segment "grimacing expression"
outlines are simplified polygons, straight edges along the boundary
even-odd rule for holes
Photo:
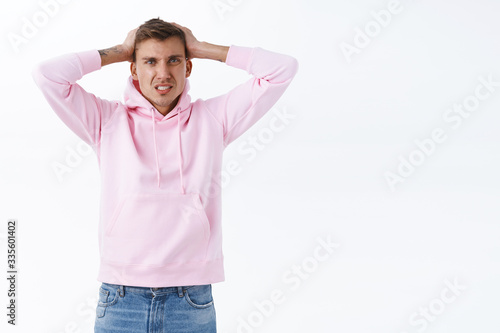
[[[131,73],[134,80],[138,80],[142,95],[161,113],[165,115],[175,107],[184,89],[185,83],[185,79],[190,76],[192,67],[192,60],[186,60],[184,44],[179,37],[175,36],[161,41],[153,38],[145,40],[136,45],[136,61],[131,63]]]

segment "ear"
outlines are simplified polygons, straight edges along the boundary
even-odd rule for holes
[[[190,76],[192,68],[192,62],[190,59],[186,61],[186,73],[185,77],[188,78]]]
[[[135,62],[131,62],[130,67],[131,74],[134,80],[138,81],[137,70],[136,64]]]

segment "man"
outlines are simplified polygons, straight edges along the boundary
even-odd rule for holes
[[[298,64],[295,58],[256,47],[222,46],[198,41],[190,30],[177,24],[152,19],[130,32],[123,43],[112,48],[67,54],[40,63],[33,71],[33,77],[54,111],[68,127],[93,148],[98,158],[101,177],[100,220],[98,228],[100,259],[98,281],[102,282],[96,312],[95,332],[152,332],[216,332],[215,311],[210,284],[224,281],[221,222],[221,196],[220,185],[222,154],[225,148],[254,124],[272,107],[284,92],[297,72]],[[188,91],[193,58],[211,59],[248,72],[254,76],[225,94],[205,100],[191,101]],[[85,91],[76,81],[110,63],[129,61],[131,73],[127,83],[124,102],[105,100]],[[217,76],[213,75],[213,84],[217,84]]]

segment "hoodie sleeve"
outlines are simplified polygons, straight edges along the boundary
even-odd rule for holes
[[[206,106],[208,110],[222,126],[225,146],[235,140],[254,124],[277,102],[291,82],[298,69],[298,62],[294,57],[269,51],[259,47],[253,48],[231,45],[226,58],[227,65],[247,71],[254,77],[237,86],[225,94],[206,100]]]
[[[32,71],[32,76],[35,82],[58,117],[78,136],[89,145],[94,146],[99,143],[101,127],[111,118],[114,109],[116,109],[117,103],[102,99],[84,90],[76,81],[80,79],[86,74],[101,69],[101,59],[97,49],[83,52],[67,54],[43,61],[35,66]]]

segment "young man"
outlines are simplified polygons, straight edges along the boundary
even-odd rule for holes
[[[157,332],[216,332],[215,311],[210,284],[224,281],[221,222],[221,190],[220,186],[222,155],[225,148],[254,124],[272,107],[288,87],[298,68],[296,58],[258,48],[251,48],[232,45],[228,47],[198,41],[189,29],[153,18],[130,32],[122,44],[103,50],[92,50],[60,56],[40,63],[33,71],[33,77],[54,111],[69,128],[93,148],[98,158],[101,177],[100,219],[98,227],[100,262],[98,281],[102,282],[96,312],[95,332]],[[193,58],[211,59],[248,72],[253,77],[221,96],[192,102],[188,92]],[[102,99],[84,90],[76,81],[108,64],[129,60],[131,73],[126,86],[124,103]],[[217,75],[213,75],[213,84],[217,84]]]

